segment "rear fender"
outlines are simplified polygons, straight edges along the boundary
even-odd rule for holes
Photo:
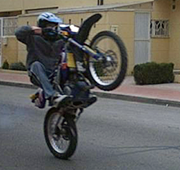
[[[91,16],[84,21],[80,27],[79,31],[75,37],[76,41],[77,41],[81,44],[83,44],[85,42],[89,35],[91,29],[93,25],[101,19],[102,15],[100,14],[95,14]]]

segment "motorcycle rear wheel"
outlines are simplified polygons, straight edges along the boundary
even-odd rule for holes
[[[45,140],[50,151],[54,156],[60,159],[67,159],[73,155],[76,149],[77,145],[78,137],[76,125],[74,121],[74,117],[70,115],[67,115],[63,116],[57,110],[53,108],[54,109],[50,109],[47,113],[44,120],[44,132]]]
[[[90,44],[91,48],[97,52],[103,55],[105,60],[97,60],[91,57],[88,60],[88,74],[90,79],[92,83],[100,89],[106,91],[114,90],[116,88],[122,83],[125,77],[127,69],[127,55],[126,48],[121,38],[112,32],[108,31],[103,31],[95,35]]]

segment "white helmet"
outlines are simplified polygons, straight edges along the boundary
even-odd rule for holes
[[[58,24],[62,23],[62,19],[61,19],[52,13],[48,12],[43,12],[43,13],[39,15],[37,21],[37,25],[42,28],[46,27],[46,24],[49,23],[53,23]]]

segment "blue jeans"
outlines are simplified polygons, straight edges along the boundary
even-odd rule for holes
[[[51,77],[49,76],[53,74],[52,73],[47,71],[43,64],[39,63],[41,62],[36,61],[35,62],[31,64],[30,69],[29,75],[30,77],[31,82],[35,85],[42,88],[43,89],[45,94],[45,98],[48,99],[53,96],[56,92],[53,88],[53,87],[48,77]]]

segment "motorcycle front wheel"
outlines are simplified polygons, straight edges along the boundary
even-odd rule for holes
[[[74,121],[74,117],[72,115],[64,114],[62,115],[58,110],[54,109],[50,109],[47,113],[45,117],[44,124],[44,132],[45,140],[50,151],[54,156],[60,159],[67,159],[73,155],[76,149],[77,145],[78,138],[76,125]]]
[[[97,60],[92,57],[91,56],[88,60],[88,74],[90,79],[92,83],[100,89],[106,91],[114,90],[116,88],[121,84],[125,77],[127,69],[127,55],[126,48],[123,42],[120,38],[120,37],[113,33],[114,32],[107,31],[103,31],[95,35],[90,44],[91,48],[98,53],[104,57],[100,60]]]

